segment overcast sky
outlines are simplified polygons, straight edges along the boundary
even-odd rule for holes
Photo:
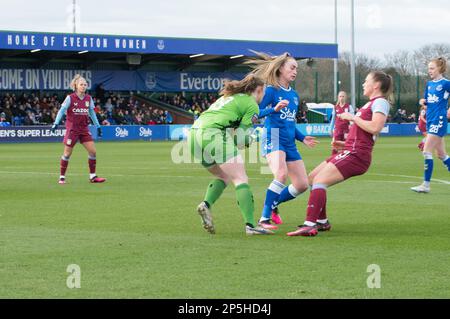
[[[327,43],[334,43],[334,0],[222,0],[157,0],[76,0],[78,6],[77,33],[184,37],[232,39]],[[401,49],[413,50],[430,43],[450,43],[450,0],[355,0],[355,46],[357,52],[380,57]],[[0,29],[5,30],[54,32],[72,32],[72,0],[42,0],[36,1],[14,0],[1,0]],[[350,0],[338,0],[338,43],[340,52],[350,50]]]

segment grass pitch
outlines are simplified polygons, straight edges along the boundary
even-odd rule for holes
[[[243,220],[235,201],[234,187],[229,186],[213,208],[217,235],[210,235],[203,230],[196,209],[212,176],[198,164],[173,164],[170,155],[174,142],[147,142],[97,143],[99,175],[109,178],[105,184],[89,184],[88,179],[87,153],[82,146],[76,145],[67,174],[68,185],[58,185],[59,160],[63,147],[61,143],[29,144],[0,144],[0,298],[450,298],[450,174],[436,158],[431,194],[416,194],[408,189],[421,183],[423,158],[417,148],[419,137],[384,138],[377,141],[372,165],[368,172],[329,189],[327,210],[333,229],[314,238],[288,237],[284,234],[303,221],[309,192],[279,207],[285,222],[274,236],[248,236],[244,234]],[[261,163],[246,165],[255,199],[256,217],[260,214],[266,189],[272,178],[260,173]],[[308,171],[328,156],[330,139],[323,138],[319,146],[312,150],[299,146]],[[381,289],[369,289],[367,285],[367,267],[372,264],[380,265],[381,273]],[[81,273],[81,289],[69,289],[66,284],[68,276],[67,267],[72,264],[80,265]]]

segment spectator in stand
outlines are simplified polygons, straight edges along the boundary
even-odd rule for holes
[[[112,124],[108,121],[106,113],[103,109],[99,108],[99,111],[95,113],[99,122],[102,126],[105,125],[107,126],[110,125]]]
[[[165,112],[166,124],[172,124],[173,122],[173,118],[171,114],[167,109]]]
[[[116,115],[113,115],[114,120],[117,125],[122,125],[126,124],[126,120],[123,112],[122,109],[118,109],[115,114]]]
[[[12,100],[8,98],[4,104],[4,107],[0,109],[1,112],[5,114],[5,120],[9,122],[11,122],[13,115],[10,108],[10,101],[12,101]]]
[[[392,121],[398,123],[398,124],[402,123],[402,109],[399,108],[394,115],[392,119]]]
[[[27,114],[23,122],[24,125],[28,126],[37,124],[34,117],[34,113],[30,111],[27,111]]]
[[[124,115],[125,120],[127,125],[132,125],[133,123],[133,116],[130,112],[129,110],[125,110]]]
[[[407,117],[407,122],[410,123],[415,123],[416,121],[416,115],[417,114],[413,113]]]
[[[143,119],[143,115],[141,111],[138,112],[134,111],[134,124],[138,125],[142,125],[144,124]]]
[[[108,116],[112,116],[113,111],[114,107],[112,103],[112,99],[110,98],[108,98],[104,106],[106,111],[108,115]]]
[[[143,119],[143,124],[148,124],[150,122],[151,118],[151,113],[150,109],[146,109],[144,112]]]
[[[103,83],[101,83],[97,85],[95,92],[96,98],[100,100],[101,103],[104,103],[105,99],[105,91]]]
[[[41,124],[49,125],[53,123],[50,110],[49,109],[45,109],[42,113]]]
[[[42,110],[46,110],[50,108],[50,106],[47,100],[47,97],[45,97],[42,99],[43,100],[39,102],[39,105]]]
[[[0,115],[0,127],[6,127],[11,126],[11,123],[10,122],[6,120],[6,115],[3,111]]]

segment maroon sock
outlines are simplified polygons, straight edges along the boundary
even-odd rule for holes
[[[326,189],[322,188],[316,188],[311,191],[308,203],[306,221],[316,223],[317,219],[319,219],[320,214],[325,206],[326,202]]]
[[[96,159],[92,159],[90,157],[88,161],[89,165],[90,174],[95,174],[96,170]]]
[[[65,176],[66,171],[69,163],[69,161],[61,158],[60,163],[60,174],[61,176]]]
[[[319,213],[319,217],[318,219],[322,220],[327,219],[326,206],[326,201],[325,204],[322,209],[323,210]]]

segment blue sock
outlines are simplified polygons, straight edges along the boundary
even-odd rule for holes
[[[448,171],[450,171],[450,158],[448,155],[442,159],[443,162],[446,167],[447,167]]]
[[[432,155],[431,153],[424,152],[425,162],[424,170],[425,168],[424,175],[424,181],[426,182],[430,182],[431,180],[433,169],[434,164],[433,160]]]
[[[266,196],[261,219],[264,220],[269,220],[271,217],[272,208],[273,210],[278,204],[280,194],[285,186],[285,185],[280,182],[273,180],[269,186],[266,193]]]
[[[303,192],[299,192],[291,183],[289,186],[284,188],[280,194],[279,201],[278,199],[278,204],[289,201],[295,198]]]

